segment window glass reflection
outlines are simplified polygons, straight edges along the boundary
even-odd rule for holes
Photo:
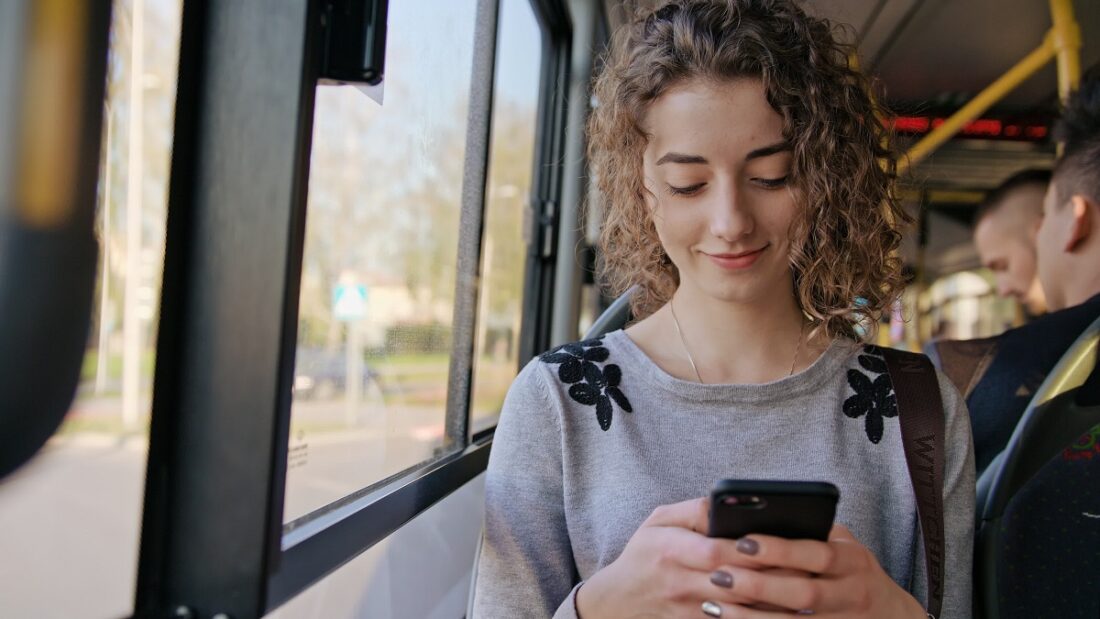
[[[320,86],[317,91],[300,302],[284,521],[290,521],[435,456],[443,445],[457,252],[476,3],[410,0],[390,3],[384,87]]]

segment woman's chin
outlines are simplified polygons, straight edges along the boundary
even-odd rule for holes
[[[721,302],[740,305],[776,304],[782,302],[784,296],[790,296],[791,282],[789,277],[764,278],[762,273],[744,273],[734,277],[716,277],[706,274],[696,277],[697,287],[705,296]]]

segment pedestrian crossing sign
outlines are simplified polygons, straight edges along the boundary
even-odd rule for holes
[[[352,321],[362,319],[366,313],[367,287],[363,285],[338,285],[334,288],[333,297],[333,315],[336,320],[343,321]]]

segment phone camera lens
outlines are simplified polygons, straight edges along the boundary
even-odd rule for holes
[[[767,504],[766,500],[760,496],[754,495],[730,495],[722,498],[721,503],[726,506],[737,507],[741,509],[751,509],[756,510],[764,508]]]

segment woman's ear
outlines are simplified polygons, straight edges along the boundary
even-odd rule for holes
[[[1066,241],[1065,251],[1070,252],[1075,250],[1088,240],[1096,223],[1098,204],[1084,195],[1076,194],[1071,199],[1069,206],[1071,210],[1072,221],[1070,225],[1070,233]]]

